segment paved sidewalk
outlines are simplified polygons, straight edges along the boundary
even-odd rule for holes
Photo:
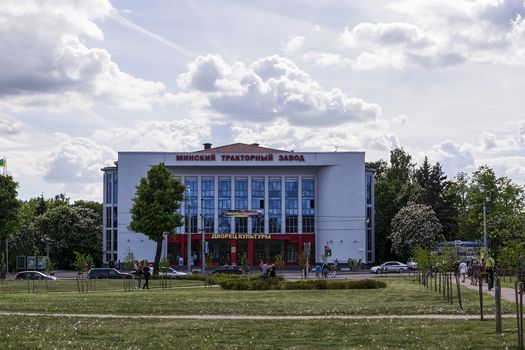
[[[501,289],[501,295],[502,299],[507,300],[513,302],[515,302],[515,290],[511,288],[507,288],[503,287]],[[475,290],[479,290],[479,285],[472,285],[471,282],[470,278],[465,278],[465,282],[461,282],[461,280],[460,279],[461,284],[463,287]],[[494,287],[490,292],[488,289],[488,284],[484,282],[483,281],[482,289],[485,294],[490,294],[493,298],[495,295],[495,291]]]

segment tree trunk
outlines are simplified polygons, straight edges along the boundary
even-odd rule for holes
[[[154,263],[154,274],[157,275],[159,271],[159,266],[162,249],[163,239],[164,241],[164,235],[162,234],[157,240],[157,245]]]

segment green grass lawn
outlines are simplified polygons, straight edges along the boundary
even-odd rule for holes
[[[217,288],[196,288],[163,290],[159,289],[134,291],[99,291],[92,293],[55,292],[51,293],[7,293],[0,296],[0,311],[64,312],[69,313],[159,314],[231,314],[254,315],[335,315],[358,314],[364,315],[387,314],[479,314],[478,291],[463,289],[463,310],[456,304],[448,304],[436,293],[409,279],[389,278],[382,280],[388,283],[387,288],[368,290],[310,290],[228,291]],[[485,313],[494,313],[494,298],[485,297]],[[512,303],[503,302],[504,312],[513,313]]]
[[[494,322],[435,320],[365,320],[265,321],[166,320],[94,319],[33,317],[0,317],[0,329],[4,336],[0,337],[0,348],[5,349],[186,349],[360,349],[509,349],[516,344],[516,324],[510,320],[503,320],[504,335],[496,335],[494,331]]]
[[[179,320],[57,317],[16,315],[0,317],[0,349],[216,349],[354,349],[499,349],[512,348],[516,343],[516,322],[511,319],[504,319],[504,334],[496,336],[493,321],[457,320],[335,320]],[[168,290],[157,289],[136,291],[104,290],[97,288],[96,292],[84,293],[72,292],[0,293],[0,311],[41,312],[134,315],[179,315],[202,314],[251,315],[321,315],[472,314],[478,313],[478,292],[463,288],[465,311],[461,311],[457,304],[449,305],[438,294],[410,279],[396,278],[381,278],[388,284],[387,288],[370,290],[316,290],[226,291],[219,288],[175,288]],[[493,298],[485,296],[485,314],[493,314]],[[511,314],[514,310],[511,303],[504,302],[504,311]]]

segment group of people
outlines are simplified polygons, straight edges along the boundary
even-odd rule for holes
[[[144,277],[144,284],[142,287],[142,289],[149,289],[149,280],[152,274],[152,268],[146,263],[139,264],[137,261],[135,268],[135,270],[133,273],[135,277],[135,282],[136,284],[135,289],[141,289],[141,281],[142,277]]]
[[[466,276],[469,276],[471,281],[471,285],[478,285],[478,281],[486,275],[487,283],[489,292],[493,287],[494,281],[495,263],[493,256],[489,256],[485,259],[479,260],[475,259],[468,262],[462,261],[459,265],[458,269],[463,282],[465,282]]]
[[[329,273],[333,279],[334,278],[336,277],[338,261],[337,263],[337,259],[336,262],[332,265],[331,266],[326,263],[320,264],[316,264],[315,273],[316,271],[316,278],[320,278],[321,276],[327,280]]]
[[[261,268],[262,278],[263,280],[267,280],[268,278],[275,277],[276,275],[276,271],[275,264],[268,264],[265,262],[261,260],[259,264]]]

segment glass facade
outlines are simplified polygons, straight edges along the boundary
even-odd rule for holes
[[[215,181],[213,177],[209,178],[202,178],[201,185],[201,198],[203,221],[203,228],[205,233],[214,233],[214,216],[215,212],[214,208],[215,198]]]
[[[264,233],[264,220],[265,186],[265,182],[264,178],[252,178],[251,187],[251,210],[261,210],[263,214],[261,217],[256,217],[250,219],[252,223],[252,233]]]
[[[281,178],[270,178],[268,182],[269,202],[269,233],[281,233]]]
[[[285,233],[298,233],[298,178],[286,178],[285,183]]]
[[[194,177],[185,177],[184,183],[186,187],[185,196],[185,206],[186,232],[197,233],[198,213],[198,179]]]
[[[223,214],[225,210],[231,210],[231,178],[220,177],[218,181],[218,211],[219,224],[218,229],[219,233],[231,233],[231,227],[230,218]]]
[[[303,233],[311,233],[315,232],[315,179],[311,178],[302,178],[302,219]]]
[[[235,178],[235,210],[248,210],[248,178]],[[235,233],[248,233],[248,218],[244,217],[235,217]]]
[[[104,175],[104,200],[103,221],[104,225],[103,236],[103,250],[105,253],[103,256],[104,262],[107,263],[112,260],[117,261],[118,237],[118,174],[114,171],[107,171]]]

